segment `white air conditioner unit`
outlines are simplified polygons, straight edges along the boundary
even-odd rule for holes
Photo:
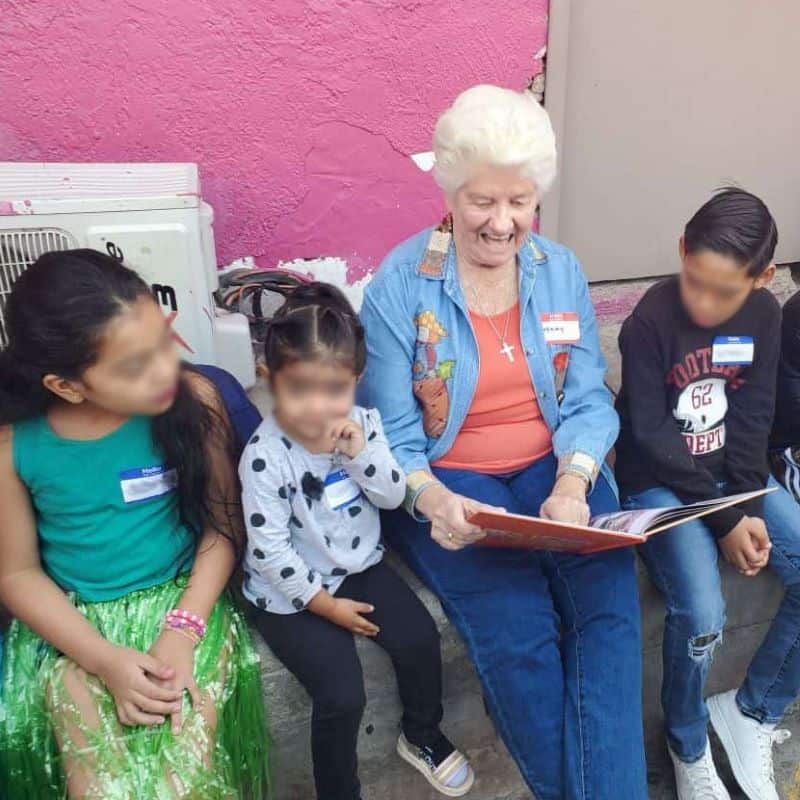
[[[7,344],[3,313],[4,303],[16,278],[45,251],[87,247],[115,255],[144,277],[166,314],[173,316],[173,326],[187,360],[228,368],[246,388],[255,384],[255,369],[248,322],[244,316],[217,310],[211,294],[218,288],[217,266],[212,226],[213,209],[201,199],[196,164],[81,164],[0,162],[0,348]]]

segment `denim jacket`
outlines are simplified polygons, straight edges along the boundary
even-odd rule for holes
[[[407,474],[421,470],[430,471],[430,464],[447,453],[464,422],[475,393],[479,369],[479,352],[457,270],[453,240],[440,264],[432,269],[425,259],[432,230],[428,228],[391,250],[366,290],[361,313],[368,349],[367,368],[361,385],[362,400],[378,408],[397,461]],[[607,366],[599,345],[597,325],[585,275],[572,251],[533,233],[518,254],[521,339],[541,413],[552,434],[553,450],[559,461],[559,473],[575,470],[593,482],[600,470],[614,488],[615,484],[605,459],[618,434],[619,422],[604,380]],[[542,315],[575,312],[579,321],[579,338],[571,344],[547,343],[541,319]]]

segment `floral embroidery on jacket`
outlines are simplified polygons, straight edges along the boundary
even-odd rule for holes
[[[437,345],[449,335],[431,310],[419,312],[415,318],[415,323],[417,331],[415,360],[413,366],[413,390],[423,410],[423,429],[429,437],[439,437],[445,429],[450,407],[449,393],[446,381],[452,377],[455,361],[451,359],[439,361],[437,350]]]

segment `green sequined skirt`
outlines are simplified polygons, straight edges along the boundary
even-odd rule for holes
[[[260,677],[260,664],[243,617],[228,596],[221,597],[209,617],[207,633],[195,652],[195,680],[201,692],[214,703],[216,723],[211,731],[204,715],[186,705],[182,733],[173,737],[169,723],[152,727],[122,727],[117,720],[113,699],[96,677],[85,676],[100,722],[89,728],[81,718],[62,679],[67,660],[24,625],[15,620],[6,636],[0,703],[0,796],[5,800],[60,800],[67,797],[65,765],[87,763],[94,778],[88,797],[109,800],[172,800],[177,797],[210,800],[259,800],[269,797],[268,742]],[[177,605],[186,584],[186,578],[132,593],[110,602],[86,603],[73,598],[72,602],[108,641],[147,652],[158,636],[165,612]],[[71,740],[80,737],[80,747]]]

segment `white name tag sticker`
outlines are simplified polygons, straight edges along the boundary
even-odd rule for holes
[[[712,364],[717,365],[749,365],[753,363],[754,353],[754,339],[749,336],[718,336],[713,340],[712,355]]]
[[[576,312],[563,312],[559,313],[542,313],[540,319],[546,344],[564,345],[577,343],[580,339],[580,326],[579,317]]]
[[[341,510],[356,501],[361,496],[361,490],[359,486],[348,474],[344,469],[340,468],[330,472],[326,477],[324,484],[324,497],[327,504],[332,510]]]
[[[159,497],[176,490],[178,481],[176,469],[168,469],[163,465],[158,466],[146,467],[127,470],[120,473],[120,484],[123,498],[126,504],[139,502]]]

